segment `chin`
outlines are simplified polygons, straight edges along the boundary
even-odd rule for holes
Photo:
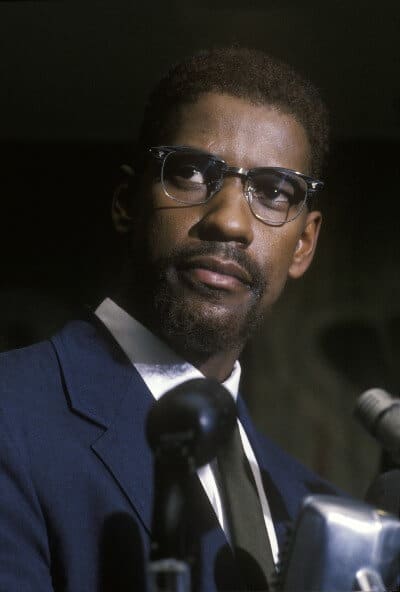
[[[249,307],[227,307],[221,303],[199,302],[195,297],[189,300],[169,299],[159,299],[157,310],[157,315],[162,335],[170,345],[184,356],[193,353],[205,355],[210,355],[224,351],[241,350],[253,332],[262,321],[262,316],[255,306]]]

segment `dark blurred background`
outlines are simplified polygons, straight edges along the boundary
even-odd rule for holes
[[[47,336],[69,319],[81,304],[95,304],[106,292],[108,271],[115,263],[115,242],[109,218],[109,206],[119,164],[128,159],[148,90],[172,62],[202,47],[235,43],[261,48],[291,63],[318,84],[332,112],[332,151],[325,177],[327,187],[320,201],[325,220],[316,261],[304,279],[289,284],[276,310],[244,354],[244,390],[259,427],[306,464],[355,495],[362,495],[378,469],[380,448],[351,418],[355,399],[364,388],[380,386],[399,394],[400,315],[398,266],[400,119],[400,4],[397,0],[376,2],[303,0],[201,1],[103,2],[60,2],[0,1],[0,180],[1,202],[0,350],[22,346]]]

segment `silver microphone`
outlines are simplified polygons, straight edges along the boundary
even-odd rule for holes
[[[289,542],[286,554],[282,559],[278,581],[278,589],[287,592],[306,592],[315,591],[324,592],[365,591],[382,592],[395,589],[400,572],[400,522],[388,513],[358,501],[327,495],[315,495],[307,498],[304,502],[292,536]]]

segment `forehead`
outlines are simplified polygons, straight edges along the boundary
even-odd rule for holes
[[[189,145],[218,155],[232,165],[241,166],[248,168],[259,166],[278,166],[295,169],[304,172],[308,172],[310,160],[310,148],[306,132],[301,124],[291,115],[287,114],[272,106],[255,104],[247,100],[229,95],[213,93],[204,93],[195,103],[182,105],[175,116],[165,143]]]

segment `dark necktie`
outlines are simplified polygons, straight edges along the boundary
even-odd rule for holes
[[[268,584],[275,570],[270,543],[266,529],[260,500],[257,491],[256,486],[250,466],[243,449],[238,426],[237,424],[231,437],[223,446],[217,456],[217,462],[223,487],[222,496],[225,501],[225,510],[228,520],[234,554],[245,585],[245,590],[269,590]]]

